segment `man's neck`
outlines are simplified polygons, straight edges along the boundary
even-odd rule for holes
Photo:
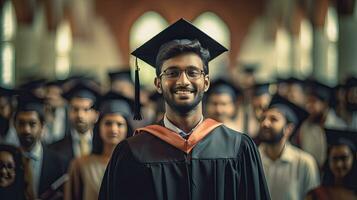
[[[166,116],[170,121],[172,123],[183,131],[187,133],[191,131],[200,121],[202,117],[202,108],[199,104],[197,107],[197,109],[195,109],[186,114],[178,113],[167,107]]]
[[[285,142],[283,138],[279,143],[273,144],[267,144],[265,147],[265,152],[266,154],[270,159],[274,161],[280,158],[282,154],[283,150],[285,146]]]

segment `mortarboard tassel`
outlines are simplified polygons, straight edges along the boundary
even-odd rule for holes
[[[134,111],[134,120],[142,120],[140,104],[140,89],[139,72],[139,67],[137,61],[137,57],[135,60],[135,68],[136,66],[135,73],[135,94]]]

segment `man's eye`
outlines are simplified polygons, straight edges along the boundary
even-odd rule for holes
[[[200,71],[196,70],[188,70],[187,72],[188,76],[192,77],[196,77],[200,75]]]
[[[177,77],[179,73],[179,71],[175,70],[169,70],[171,71],[167,71],[166,74],[168,77]]]

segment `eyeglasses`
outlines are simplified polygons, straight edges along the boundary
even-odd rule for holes
[[[186,76],[189,80],[196,80],[202,76],[200,75],[205,75],[204,71],[200,69],[193,67],[189,67],[182,70],[178,68],[173,67],[165,70],[161,73],[159,77],[162,78],[160,77],[164,76],[169,79],[178,79],[181,75],[183,71],[185,72]]]

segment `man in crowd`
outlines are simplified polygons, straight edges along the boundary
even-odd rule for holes
[[[243,123],[239,124],[234,120],[237,114],[238,108],[237,102],[240,91],[236,88],[230,82],[223,79],[219,79],[212,83],[208,92],[206,96],[205,112],[207,117],[211,118],[215,120],[224,123],[228,127],[240,132],[244,131],[243,130]]]
[[[18,138],[20,142],[20,147],[24,154],[25,160],[25,178],[28,184],[29,197],[39,198],[50,189],[51,185],[63,175],[66,171],[66,170],[63,158],[59,155],[45,146],[41,144],[41,140],[44,124],[44,109],[42,100],[35,97],[30,94],[21,94],[18,100],[18,106],[14,116],[14,123]]]
[[[97,89],[95,89],[85,81],[78,81],[71,89],[64,94],[64,97],[68,100],[69,108],[68,115],[69,113],[70,126],[66,137],[63,139],[50,145],[50,147],[63,155],[66,159],[67,166],[72,158],[87,155],[91,152],[92,145],[93,129],[94,123],[96,122],[98,114],[94,108],[99,92]]]
[[[279,200],[284,200],[303,199],[308,191],[319,185],[319,172],[315,161],[311,155],[291,145],[288,141],[290,136],[298,129],[300,124],[307,116],[307,112],[280,96],[275,95],[273,98],[267,110],[263,112],[261,120],[259,138],[261,142],[259,149],[269,189],[272,199]]]

